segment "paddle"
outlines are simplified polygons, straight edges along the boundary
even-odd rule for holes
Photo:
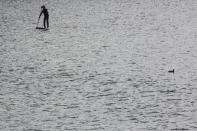
[[[40,19],[39,17],[36,25],[36,30],[38,27],[39,19]]]

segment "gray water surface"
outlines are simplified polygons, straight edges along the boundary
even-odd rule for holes
[[[0,131],[85,131],[89,130],[96,131],[159,131],[182,130],[197,131],[197,45],[197,0],[98,0],[43,0],[50,13],[50,30],[44,31],[35,29],[40,10],[40,7],[43,3],[39,0],[0,0],[0,12],[1,16],[0,23]],[[175,69],[175,73],[167,73],[170,69]],[[42,27],[42,17],[39,24]]]

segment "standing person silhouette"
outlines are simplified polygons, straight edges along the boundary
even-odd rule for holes
[[[47,28],[49,28],[49,15],[48,11],[44,5],[42,7],[41,5],[41,10],[42,8],[40,15],[39,16],[39,20],[42,14],[44,15],[44,17],[43,24],[45,29],[46,29],[46,25],[47,23]]]

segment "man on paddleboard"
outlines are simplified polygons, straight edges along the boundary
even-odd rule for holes
[[[48,29],[49,27],[49,15],[48,11],[44,5],[42,7],[41,5],[41,10],[42,8],[40,15],[39,16],[39,20],[42,14],[44,15],[44,17],[43,23],[45,30],[46,28],[46,24]]]

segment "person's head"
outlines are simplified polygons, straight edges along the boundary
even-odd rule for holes
[[[42,9],[46,9],[45,8],[44,4],[43,6],[41,6]]]

